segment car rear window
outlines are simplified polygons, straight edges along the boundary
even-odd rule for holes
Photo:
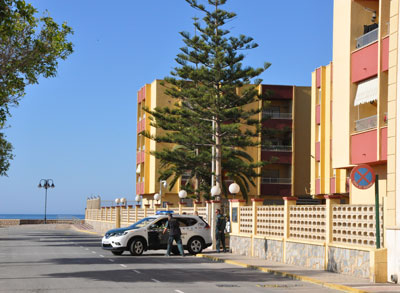
[[[197,222],[197,220],[193,218],[177,218],[179,222],[181,227],[187,227],[195,225]]]

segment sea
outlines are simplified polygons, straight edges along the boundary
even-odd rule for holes
[[[0,219],[44,219],[44,214],[0,214]],[[83,219],[85,218],[85,214],[47,214],[45,219]]]

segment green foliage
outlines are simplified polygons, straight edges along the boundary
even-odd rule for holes
[[[246,148],[259,146],[262,128],[259,116],[261,109],[257,106],[267,97],[258,93],[258,87],[262,81],[256,78],[270,66],[268,62],[261,69],[242,65],[245,55],[241,52],[258,47],[252,38],[242,35],[236,37],[231,35],[229,30],[224,29],[225,24],[235,18],[236,14],[219,9],[227,0],[208,0],[208,6],[200,4],[195,0],[185,0],[189,5],[204,14],[202,24],[194,19],[196,34],[192,36],[186,32],[180,32],[185,45],[175,59],[178,65],[165,80],[166,94],[174,98],[176,102],[173,108],[144,109],[153,116],[152,126],[165,130],[165,134],[154,137],[147,133],[142,133],[147,137],[166,144],[165,149],[153,153],[162,163],[161,177],[165,178],[172,177],[175,183],[182,174],[189,170],[191,176],[199,181],[197,192],[206,197],[210,190],[211,164],[211,145],[216,147],[216,160],[222,163],[222,172],[216,171],[217,181],[221,183],[222,190],[227,194],[227,186],[223,185],[225,179],[235,180],[241,187],[242,194],[246,197],[251,185],[255,186],[255,178],[260,175],[256,171],[266,163],[256,162],[246,152]],[[214,138],[212,122],[215,126]]]
[[[5,176],[8,174],[6,173],[9,168],[10,164],[10,160],[14,159],[13,158],[12,151],[12,145],[8,142],[6,140],[3,133],[0,133],[0,176]]]
[[[59,59],[65,60],[73,51],[73,44],[67,40],[67,37],[73,33],[71,28],[64,23],[59,25],[47,14],[41,17],[36,17],[37,10],[31,5],[22,0],[0,0],[0,130],[5,127],[7,118],[10,114],[9,110],[11,106],[17,106],[20,100],[25,94],[26,85],[37,84],[40,76],[47,78],[56,76],[58,63]],[[9,161],[13,156],[5,155],[2,151],[0,159],[2,173],[0,175],[5,175],[9,165]],[[2,141],[5,137],[2,135]]]

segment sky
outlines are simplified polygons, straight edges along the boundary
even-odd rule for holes
[[[193,9],[183,0],[120,0],[116,1],[102,0],[28,0],[41,14],[46,10],[58,23],[65,22],[74,29],[74,34],[70,39],[74,44],[74,53],[65,61],[60,61],[56,78],[40,78],[39,84],[28,86],[26,95],[18,107],[12,109],[12,116],[8,121],[10,126],[5,132],[9,141],[13,144],[15,157],[8,172],[8,177],[0,177],[0,214],[27,213],[44,214],[45,191],[36,187],[41,179],[53,179],[56,187],[48,190],[47,214],[83,214],[88,196],[100,196],[104,201],[124,197],[131,201],[135,199],[136,129],[137,91],[145,84],[168,76],[176,64],[174,60],[183,44],[179,31],[194,32],[192,17],[204,17],[199,11]],[[235,12],[238,16],[225,27],[235,35],[243,34],[253,37],[260,47],[246,52],[245,64],[260,68],[266,61],[273,64],[262,76],[264,84],[311,86],[311,72],[318,67],[330,63],[332,54],[332,34],[333,0],[279,0],[229,0],[224,9]]]

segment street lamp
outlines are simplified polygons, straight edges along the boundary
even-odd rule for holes
[[[167,186],[168,185],[166,180],[160,180],[160,189],[159,193],[160,199],[159,198],[160,202],[161,204],[162,202],[162,187],[166,188]]]
[[[215,185],[217,186],[213,186],[211,189],[211,195],[215,198],[217,199],[221,193],[221,189],[220,189],[219,185]]]
[[[155,201],[159,201],[161,198],[160,194],[159,193],[155,193],[154,195],[154,199]]]
[[[47,208],[47,189],[49,188],[53,188],[55,187],[54,183],[52,179],[41,179],[38,185],[38,188],[45,188],[45,206],[44,221],[45,225],[47,220],[46,216]]]
[[[187,197],[187,193],[186,190],[180,190],[178,194],[179,198],[182,200],[186,198]]]
[[[232,195],[233,193],[233,198],[235,198],[235,194],[239,193],[240,191],[240,187],[237,183],[233,182],[235,183],[230,184],[229,189],[229,191]]]

